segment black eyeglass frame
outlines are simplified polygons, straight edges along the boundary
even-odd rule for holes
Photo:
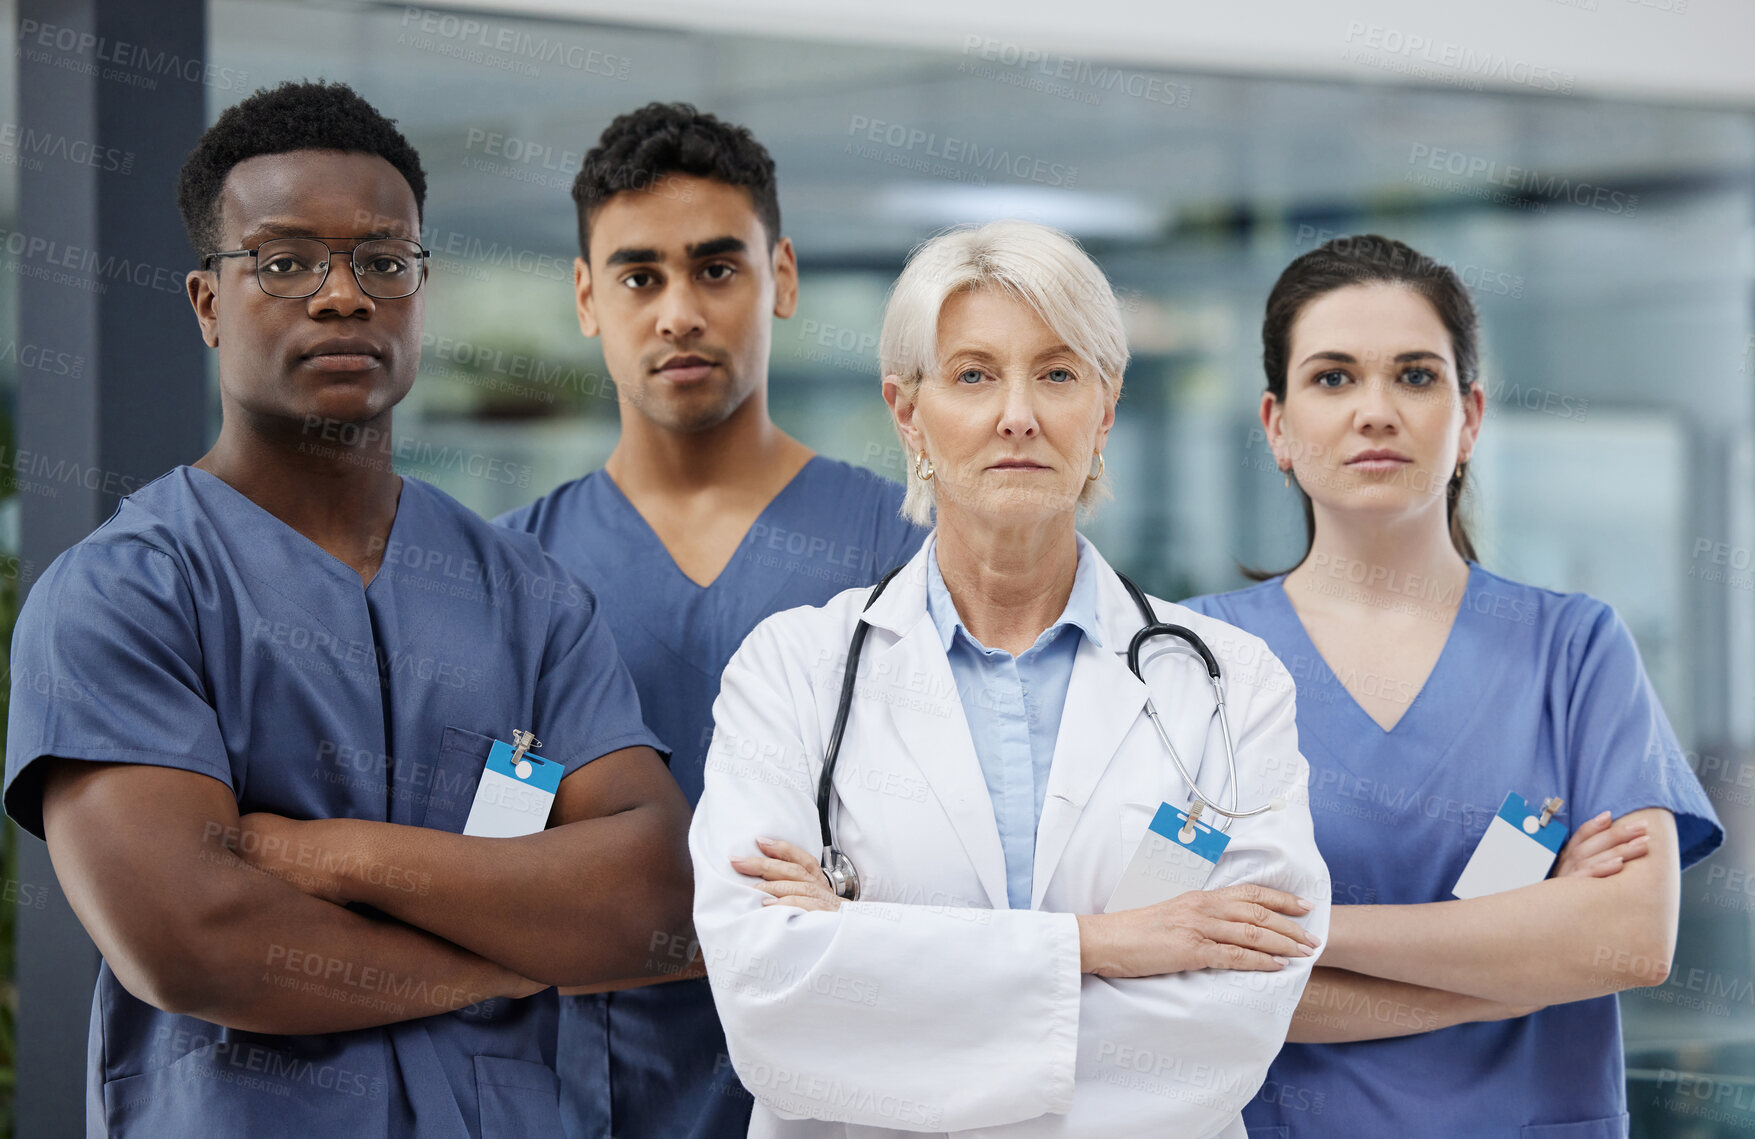
[[[211,263],[217,259],[247,256],[259,257],[260,248],[271,243],[295,240],[316,241],[324,245],[327,254],[323,263],[323,273],[309,292],[295,296],[288,296],[270,291],[262,281],[259,259],[257,265],[255,275],[264,294],[281,299],[307,299],[320,291],[326,283],[333,257],[339,254],[348,256],[356,283],[364,295],[376,300],[406,299],[416,294],[427,278],[432,251],[412,240],[399,238],[371,238],[362,240],[350,238],[284,237],[267,238],[254,248],[210,252],[203,256],[201,268],[205,270],[213,268]],[[417,260],[421,268],[414,287],[407,293],[392,297],[384,297],[372,292],[361,278],[354,255],[358,248],[381,241],[395,241],[414,246],[418,251]],[[327,243],[331,241],[355,241],[354,249],[335,249]]]

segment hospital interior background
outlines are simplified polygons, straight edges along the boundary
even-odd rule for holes
[[[1488,416],[1475,463],[1473,517],[1483,564],[1517,580],[1598,595],[1619,609],[1730,836],[1723,849],[1685,876],[1680,950],[1668,984],[1622,996],[1634,1135],[1698,1138],[1755,1130],[1755,540],[1755,306],[1755,115],[1746,109],[1430,85],[1159,70],[1080,58],[1045,69],[989,42],[929,50],[483,14],[494,35],[463,37],[459,23],[399,4],[211,0],[208,56],[248,80],[207,87],[209,119],[259,85],[317,75],[348,82],[401,123],[429,174],[425,243],[435,250],[420,382],[396,418],[402,466],[491,516],[601,463],[617,436],[617,402],[595,345],[578,334],[570,287],[576,223],[567,191],[581,156],[613,115],[654,99],[690,101],[751,128],[777,160],[785,227],[800,251],[800,311],[774,329],[771,400],[778,423],[822,452],[900,478],[902,462],[879,395],[875,345],[884,296],[910,247],[947,224],[1018,215],[1065,227],[1090,249],[1116,284],[1134,353],[1107,463],[1116,492],[1086,531],[1115,563],[1157,595],[1174,598],[1241,585],[1239,564],[1281,567],[1297,554],[1301,522],[1257,429],[1260,312],[1269,287],[1287,261],[1334,235],[1378,230],[1455,266],[1479,303],[1485,333]],[[0,553],[16,550],[19,489],[7,479],[0,514]],[[0,338],[14,344],[19,274],[0,277]],[[0,162],[0,228],[16,229],[16,160]],[[16,122],[16,60],[0,52],[0,120]],[[493,45],[531,37],[563,46],[539,62]],[[0,366],[10,404],[20,369],[10,354]]]

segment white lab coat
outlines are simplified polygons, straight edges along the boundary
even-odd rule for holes
[[[1077,914],[1100,913],[1161,801],[1185,807],[1188,794],[1143,710],[1146,687],[1126,668],[1126,644],[1143,621],[1108,564],[1098,567],[1100,648],[1081,636],[1037,835],[1030,911],[1008,909],[1004,859],[993,810],[943,645],[925,609],[927,545],[865,613],[870,624],[837,771],[836,840],[861,873],[862,900],[829,913],[772,905],[727,860],[757,853],[757,835],[821,851],[814,790],[839,697],[849,638],[870,590],[846,590],[822,608],[798,608],[768,617],[749,636],[724,671],[702,796],[691,825],[696,928],[734,1069],[755,1098],[752,1139],[868,1138],[920,1132],[1011,1139],[1243,1138],[1240,1110],[1262,1084],[1316,959],[1296,958],[1280,973],[1203,971],[1124,981],[1081,975]],[[1237,750],[1243,808],[1283,795],[1288,808],[1237,822],[1207,889],[1249,881],[1293,892],[1314,903],[1302,925],[1326,938],[1330,895],[1327,871],[1314,843],[1289,675],[1258,638],[1177,605],[1153,600],[1159,616],[1199,632],[1220,660]],[[1157,638],[1141,660],[1165,726],[1208,797],[1229,806],[1229,781],[1207,673],[1180,641]]]

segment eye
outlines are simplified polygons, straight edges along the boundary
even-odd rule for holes
[[[366,271],[375,275],[386,276],[400,275],[406,272],[408,268],[407,261],[403,258],[389,254],[379,254],[370,258],[362,268]]]
[[[646,288],[657,282],[657,275],[649,271],[639,270],[628,274],[622,279],[622,283],[630,288],[638,290]]]
[[[1055,383],[1067,383],[1077,379],[1072,371],[1064,368],[1055,368],[1046,373],[1046,378]]]
[[[1418,387],[1424,387],[1429,386],[1437,382],[1437,375],[1433,370],[1423,367],[1411,367],[1403,371],[1400,378],[1411,386]]]
[[[1312,382],[1318,386],[1329,388],[1337,388],[1349,380],[1351,378],[1342,370],[1330,370],[1319,373],[1312,377]]]
[[[957,383],[979,383],[984,377],[983,373],[978,369],[974,368],[969,368],[964,370],[957,375]]]
[[[721,262],[716,262],[705,266],[701,272],[706,279],[716,282],[724,282],[730,280],[736,273],[735,267],[729,264]]]
[[[291,253],[280,252],[272,255],[260,264],[260,270],[267,273],[277,275],[308,271],[311,267],[304,263],[303,259]]]

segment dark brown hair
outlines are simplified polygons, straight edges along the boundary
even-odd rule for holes
[[[1392,284],[1411,288],[1430,304],[1449,333],[1460,393],[1467,398],[1478,378],[1478,316],[1472,300],[1454,271],[1399,241],[1373,234],[1336,238],[1294,260],[1280,275],[1268,298],[1262,329],[1263,361],[1268,391],[1282,405],[1287,397],[1291,329],[1307,305],[1332,291],[1357,285]],[[1446,511],[1452,544],[1466,560],[1478,560],[1465,524],[1462,500],[1467,480],[1467,462],[1462,462],[1446,487]],[[1308,557],[1315,533],[1315,515],[1310,497],[1300,488],[1306,531],[1306,549],[1292,569]],[[1243,567],[1244,574],[1253,580],[1265,580],[1290,570],[1271,572]]]

